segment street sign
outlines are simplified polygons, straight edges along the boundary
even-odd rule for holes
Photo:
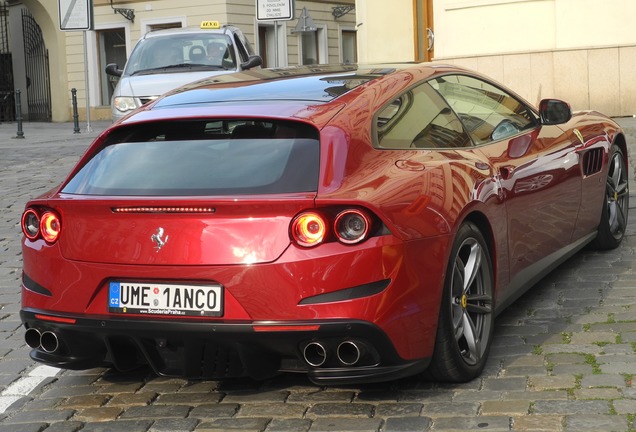
[[[93,30],[93,0],[58,0],[58,8],[59,14],[60,30],[65,31],[78,31]]]
[[[256,0],[257,8],[257,15],[256,17],[257,21],[268,21],[291,20],[293,17],[293,0]]]

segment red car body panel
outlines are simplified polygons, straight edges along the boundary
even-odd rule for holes
[[[318,327],[337,320],[370,323],[388,337],[400,360],[426,362],[433,354],[445,277],[454,237],[460,225],[467,219],[482,221],[492,256],[497,312],[521,294],[543,260],[580,242],[596,230],[601,212],[609,147],[622,132],[614,123],[593,113],[575,115],[567,124],[539,127],[492,144],[459,149],[379,149],[375,143],[374,115],[407,88],[437,75],[466,72],[452,68],[412,66],[358,85],[330,101],[261,100],[256,103],[208,100],[216,91],[238,89],[254,82],[247,81],[195,84],[146,106],[104,132],[88,150],[61,187],[29,202],[26,207],[52,208],[60,215],[63,233],[53,246],[42,240],[23,239],[24,274],[51,295],[22,286],[23,310],[46,316],[89,318],[104,322],[119,319],[132,322],[148,320],[148,315],[108,312],[110,280],[149,283],[219,283],[223,289],[222,317],[152,316],[152,323],[246,323],[264,333],[276,333],[282,325],[298,326],[299,333],[312,323],[308,341]],[[290,119],[311,125],[319,131],[320,150],[318,187],[315,192],[259,196],[133,197],[69,195],[61,192],[63,187],[108,141],[127,128],[164,121],[203,119]],[[354,246],[331,241],[314,248],[302,248],[291,240],[290,223],[300,211],[340,206],[361,207],[373,213],[386,231]],[[583,171],[581,154],[596,148],[604,158],[603,170],[589,176]],[[328,295],[384,282],[383,288],[364,296],[325,301]],[[118,213],[113,210],[133,207],[214,209],[207,213],[133,211]],[[159,250],[151,238],[160,226],[167,245]],[[579,130],[583,140],[570,131]]]

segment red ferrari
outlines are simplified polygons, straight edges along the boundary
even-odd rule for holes
[[[61,185],[27,203],[21,222],[23,233],[22,317],[33,360],[57,367],[79,369],[103,366],[126,370],[149,364],[158,375],[219,379],[245,376],[260,379],[284,372],[304,372],[313,383],[322,384],[381,381],[419,374],[441,381],[462,382],[479,376],[487,360],[496,315],[545,275],[586,245],[602,249],[617,248],[625,233],[628,209],[628,176],[625,134],[615,122],[596,112],[573,112],[565,102],[548,98],[535,107],[487,77],[453,67],[410,64],[398,66],[323,66],[251,71],[215,77],[184,87],[139,109],[98,136]]]

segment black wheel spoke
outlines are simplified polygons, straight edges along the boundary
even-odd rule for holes
[[[490,304],[480,304],[468,303],[466,310],[471,313],[482,314],[482,315],[491,313],[492,311]]]

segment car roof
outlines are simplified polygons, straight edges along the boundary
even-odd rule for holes
[[[393,76],[402,76],[398,81],[407,81],[413,84],[421,78],[448,71],[462,71],[462,69],[442,65],[407,63],[405,64],[383,64],[367,65],[351,64],[302,66],[267,69],[257,69],[222,75],[217,75],[186,85],[166,94],[135,113],[123,121],[128,124],[140,121],[164,120],[197,116],[243,114],[248,116],[312,118],[316,121],[319,116],[324,119],[331,116],[340,109],[335,106],[347,104],[346,95],[364,86],[373,86],[375,82]],[[324,112],[324,118],[316,114]]]
[[[202,34],[224,34],[232,32],[241,32],[237,27],[229,25],[224,25],[217,29],[203,29],[198,26],[195,26],[154,30],[149,32],[144,35],[143,38],[148,39],[158,37],[164,37],[173,35],[186,34],[190,33],[193,34],[199,33]]]
[[[183,104],[193,105],[205,105],[218,102],[261,101],[304,101],[312,104],[329,102],[367,82],[410,68],[429,69],[435,67],[409,64],[390,65],[328,65],[267,69],[258,69],[237,73],[210,77],[187,85],[165,96],[154,105],[157,108]]]

